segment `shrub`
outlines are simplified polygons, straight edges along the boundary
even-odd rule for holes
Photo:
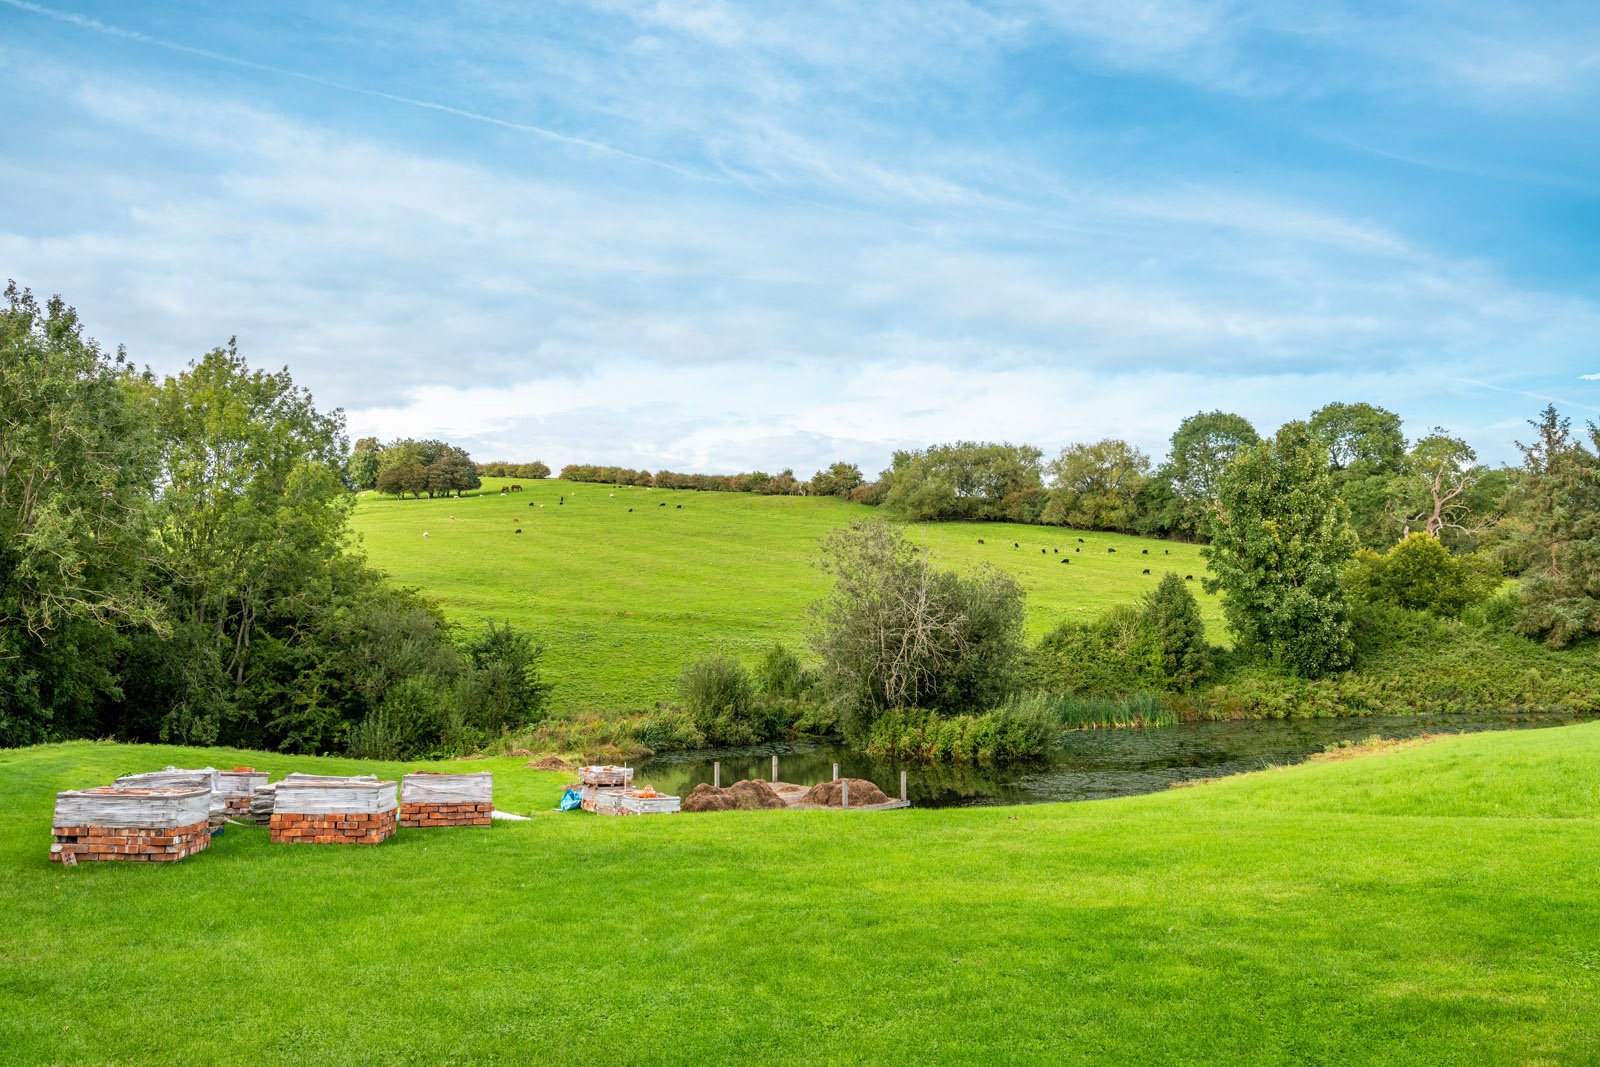
[[[1156,669],[1162,677],[1162,687],[1181,691],[1192,688],[1209,672],[1212,657],[1198,603],[1186,584],[1176,573],[1168,572],[1154,591],[1145,597],[1140,623],[1154,649]]]
[[[799,697],[808,686],[808,680],[798,656],[781,643],[774,643],[763,655],[754,672],[755,688],[762,694],[769,697],[792,699]]]
[[[346,747],[346,755],[352,758],[365,760],[394,761],[405,758],[409,754],[405,740],[394,728],[386,715],[381,712],[372,712],[352,729]]]
[[[1370,603],[1384,603],[1454,618],[1470,606],[1488,598],[1501,583],[1500,565],[1490,558],[1474,554],[1455,556],[1436,538],[1424,533],[1413,533],[1382,554],[1363,548],[1345,572],[1343,580],[1353,599]]]
[[[634,729],[634,734],[639,743],[656,752],[679,751],[704,747],[706,743],[705,737],[690,714],[678,708],[662,707],[645,718]]]
[[[686,711],[708,743],[716,745],[733,745],[748,744],[763,739],[763,732],[757,729],[754,712],[754,690],[749,674],[740,663],[719,653],[698,658],[684,669],[679,680],[679,691]]]
[[[1057,730],[1040,708],[1024,705],[1003,707],[981,715],[942,716],[933,711],[918,709],[891,709],[878,716],[868,728],[862,747],[868,756],[878,760],[944,764],[996,765],[1040,757],[1050,750]]]

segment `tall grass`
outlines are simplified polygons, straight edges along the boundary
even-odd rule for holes
[[[1144,692],[1115,696],[1074,696],[1033,692],[1012,697],[1002,708],[1015,713],[1042,716],[1064,729],[1090,729],[1110,727],[1151,727],[1177,725],[1179,721],[1176,712],[1166,706],[1160,694]]]

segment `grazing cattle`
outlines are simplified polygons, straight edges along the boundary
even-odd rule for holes
[[[630,507],[629,509],[628,507],[628,512],[631,513],[635,510],[634,509]]]
[[[1083,538],[1079,537],[1081,538],[1077,538],[1078,543],[1082,544],[1086,543]]]
[[[986,543],[984,539],[980,538],[976,540],[978,544],[982,545]]]
[[[514,532],[514,533],[519,535],[523,532],[521,528],[516,528]]]
[[[1148,549],[1142,549],[1141,552],[1142,555],[1148,555]]]
[[[683,508],[681,504],[677,504],[676,506],[675,504],[675,509],[679,509]]]
[[[1063,564],[1070,564],[1070,559],[1064,557],[1060,562]]]
[[[1081,548],[1076,548],[1077,549],[1074,549],[1075,553],[1081,553]]]
[[[523,492],[523,487],[519,484],[513,484],[508,488],[512,492]]]
[[[537,505],[536,502],[530,501],[528,504],[529,507],[541,506],[542,505]]]
[[[1014,541],[1013,545],[1014,549],[1019,548],[1020,544]]]
[[[1107,548],[1107,552],[1110,553],[1114,554],[1117,550],[1114,548]]]
[[[1164,555],[1168,555],[1170,554],[1170,550],[1164,549],[1163,552]]]
[[[502,486],[499,490],[500,495],[506,495],[509,491],[507,487]]]
[[[1142,574],[1147,575],[1151,574],[1150,569],[1146,568],[1142,570]]]
[[[1047,554],[1045,548],[1041,548],[1041,554]]]
[[[667,507],[666,502],[662,502],[658,504],[658,507]]]
[[[1185,575],[1185,580],[1190,581],[1194,580],[1193,576],[1193,574]]]

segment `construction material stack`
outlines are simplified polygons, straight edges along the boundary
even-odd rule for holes
[[[418,772],[404,775],[402,779],[399,825],[404,828],[421,828],[490,825],[493,808],[493,772],[449,773]]]
[[[395,833],[397,821],[397,784],[392,781],[379,781],[368,776],[361,780],[328,780],[321,776],[291,775],[276,786],[270,820],[270,838],[273,843],[380,844]]]
[[[611,766],[586,766],[579,769],[582,790],[580,807],[584,810],[601,815],[631,815],[673,813],[680,811],[679,797],[659,793],[647,786],[637,789],[633,788],[633,772],[630,768]]]
[[[135,861],[176,862],[209,847],[211,835],[209,821],[213,794],[208,786],[172,787],[113,786],[57,793],[50,861],[74,865],[80,861]]]
[[[210,792],[208,804],[208,822],[210,829],[214,831],[222,825],[228,815],[220,772],[214,768],[183,769],[170,766],[165,770],[120,776],[115,780],[114,787],[126,789],[181,789],[204,788]]]
[[[250,818],[252,801],[256,791],[267,785],[268,773],[244,767],[235,767],[230,770],[218,772],[224,810],[228,817],[243,820]]]

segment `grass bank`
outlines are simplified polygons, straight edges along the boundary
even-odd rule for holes
[[[1565,728],[1456,737],[1370,759],[1308,765],[1220,781],[1203,789],[1096,803],[848,815],[795,811],[613,820],[554,814],[483,830],[403,832],[380,848],[269,846],[264,829],[231,828],[207,853],[172,867],[88,865],[64,872],[45,863],[53,791],[171,762],[396,773],[404,768],[335,759],[83,743],[0,752],[0,1046],[8,1063],[730,1063],[1576,1063],[1600,1060],[1600,881],[1600,723]],[[517,759],[453,765],[496,770],[500,805],[529,812],[554,805],[563,776],[527,771]]]
[[[801,646],[809,605],[827,592],[827,578],[813,566],[822,535],[855,519],[882,512],[835,498],[773,497],[739,493],[708,493],[524,480],[525,491],[500,496],[501,479],[485,479],[485,489],[461,499],[393,499],[370,493],[360,498],[352,523],[374,564],[440,601],[451,620],[478,627],[490,616],[525,626],[548,646],[548,676],[557,684],[552,705],[560,712],[647,708],[672,697],[679,669],[699,654],[721,650],[751,662],[775,640]],[[1035,639],[1065,620],[1089,620],[1115,605],[1137,602],[1168,569],[1196,576],[1195,588],[1215,641],[1224,640],[1219,601],[1198,589],[1204,569],[1198,546],[1116,535],[997,523],[939,523],[908,526],[911,537],[944,566],[969,567],[987,561],[1013,572],[1028,593],[1027,634]]]

